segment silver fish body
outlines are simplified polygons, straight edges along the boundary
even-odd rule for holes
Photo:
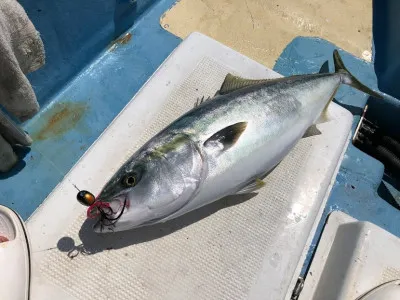
[[[220,94],[196,107],[176,120],[149,141],[130,158],[116,173],[106,185],[98,199],[110,203],[118,219],[114,221],[101,220],[94,229],[99,232],[128,230],[134,228],[166,221],[180,216],[229,195],[256,190],[263,175],[269,172],[288,154],[310,126],[316,123],[334,95],[341,83],[346,83],[374,95],[379,96],[357,81],[344,67],[336,56],[335,63],[339,65],[336,73],[301,75],[262,81],[236,80],[239,86],[237,88],[233,79],[229,83],[234,83]]]

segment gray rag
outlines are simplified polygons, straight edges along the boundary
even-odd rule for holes
[[[43,43],[39,34],[29,19],[23,7],[15,0],[0,0],[0,104],[7,112],[15,117],[22,122],[32,118],[39,110],[39,106],[34,92],[25,74],[32,72],[44,65],[45,61],[45,55]],[[16,164],[18,159],[11,146],[19,144],[27,147],[31,142],[30,138],[0,110],[0,172],[4,172],[8,171]]]

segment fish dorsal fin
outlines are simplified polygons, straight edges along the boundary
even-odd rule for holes
[[[208,149],[213,152],[222,152],[227,150],[233,146],[237,141],[247,127],[247,122],[241,122],[231,125],[220,130],[214,134],[204,142],[204,146]]]
[[[203,103],[210,100],[211,99],[213,99],[210,96],[206,98],[204,98],[204,96],[201,98],[197,98],[195,103],[194,106],[195,108],[200,106]]]
[[[258,84],[264,83],[269,81],[272,79],[248,79],[233,75],[229,72],[226,76],[224,81],[221,86],[221,89],[219,90],[219,94],[222,95],[238,90],[245,87],[252,86]]]
[[[325,61],[322,65],[319,71],[319,74],[325,74],[329,73],[329,62],[327,61]]]

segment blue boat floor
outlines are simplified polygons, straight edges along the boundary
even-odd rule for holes
[[[369,221],[400,237],[400,213],[398,209],[388,202],[398,201],[400,194],[398,185],[385,174],[383,164],[360,150],[350,143],[346,151],[332,190],[325,207],[302,270],[301,275],[305,275],[319,240],[324,225],[330,213],[335,210],[340,210],[361,221]],[[332,53],[336,46],[322,39],[297,37],[287,46],[277,61],[274,70],[285,76],[315,72],[318,72],[322,64],[328,59],[330,71],[333,71]],[[378,119],[382,125],[389,129],[398,128],[400,120],[396,117],[400,112],[400,101],[387,95],[384,100],[370,98],[364,94],[350,87],[342,85],[335,96],[336,102],[350,111],[354,116],[352,129],[353,135],[366,104],[372,110],[374,118]],[[343,53],[342,57],[347,68],[362,82],[377,91],[377,81],[372,64],[366,62],[347,53]]]
[[[23,158],[18,165],[12,172],[0,175],[0,204],[8,206],[18,212],[25,221],[42,202],[83,154],[117,115],[164,60],[176,47],[182,40],[166,31],[159,25],[160,16],[174,4],[175,0],[163,0],[157,2],[126,32],[132,34],[122,42],[118,42],[106,49],[60,91],[53,98],[30,122],[24,124],[24,129],[34,138],[34,143],[30,149],[22,149],[17,153]],[[73,195],[70,201],[77,201]],[[149,98],[149,107],[153,100]]]

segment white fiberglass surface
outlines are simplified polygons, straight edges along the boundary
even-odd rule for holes
[[[333,120],[317,125],[322,134],[302,139],[275,170],[266,179],[266,186],[255,195],[229,197],[166,223],[125,232],[103,235],[93,233],[90,222],[86,221],[86,210],[75,200],[76,190],[71,183],[97,194],[105,183],[128,157],[154,134],[183,113],[192,108],[197,98],[211,96],[218,90],[227,72],[251,78],[266,78],[280,75],[213,40],[194,32],[169,57],[81,159],[30,219],[27,225],[32,239],[34,269],[32,292],[40,299],[52,299],[55,294],[61,299],[94,299],[267,299],[282,299],[290,295],[321,208],[324,204],[348,139],[352,115],[334,103],[328,108]]]

